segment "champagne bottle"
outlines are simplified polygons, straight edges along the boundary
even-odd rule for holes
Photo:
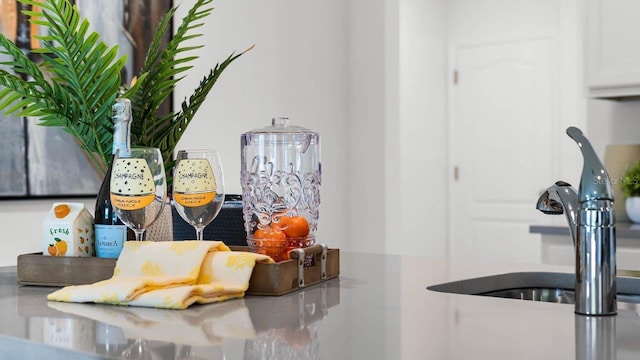
[[[111,203],[110,194],[111,173],[116,152],[119,150],[121,155],[124,152],[130,152],[130,129],[132,117],[130,100],[122,98],[118,98],[112,108],[112,120],[114,124],[114,128],[112,156],[109,166],[97,196],[95,210],[95,240],[96,256],[107,258],[117,258],[121,252],[123,244],[127,240],[134,240],[135,236],[132,230],[127,228],[117,216]]]

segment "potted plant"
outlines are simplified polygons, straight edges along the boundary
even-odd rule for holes
[[[168,186],[172,184],[173,155],[175,147],[201,105],[223,71],[236,59],[250,49],[238,54],[233,53],[204,76],[190,97],[184,100],[178,110],[165,113],[158,111],[197,56],[186,56],[191,51],[201,47],[186,42],[202,35],[194,32],[213,9],[210,5],[213,0],[198,0],[189,11],[166,46],[162,46],[162,38],[171,28],[171,21],[176,11],[176,6],[161,18],[137,79],[131,86],[123,86],[121,76],[126,57],[117,57],[117,46],[107,46],[97,33],[88,31],[89,23],[68,0],[17,0],[32,7],[33,11],[25,11],[31,22],[46,29],[45,34],[34,37],[42,42],[42,48],[33,50],[43,59],[39,64],[31,60],[11,41],[0,33],[0,54],[8,55],[10,59],[2,63],[9,66],[13,73],[0,69],[0,112],[39,118],[39,125],[60,127],[73,136],[99,174],[103,176],[108,166],[112,148],[113,125],[111,119],[111,107],[118,95],[131,99],[134,119],[131,128],[131,144],[139,146],[159,147],[163,155]]]
[[[635,223],[640,223],[640,162],[628,168],[621,180],[620,187],[623,193],[626,197],[625,204],[625,209],[629,218]]]

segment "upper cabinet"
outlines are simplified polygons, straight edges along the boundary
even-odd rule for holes
[[[640,97],[640,22],[638,18],[640,11],[640,0],[587,0],[586,15],[586,37],[585,41],[586,61],[586,76],[587,96],[593,98],[622,99]]]

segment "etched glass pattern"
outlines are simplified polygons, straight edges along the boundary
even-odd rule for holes
[[[296,172],[292,162],[285,165],[286,170],[277,170],[274,163],[257,156],[253,158],[251,171],[242,170],[241,175],[244,204],[245,227],[247,234],[251,233],[256,227],[261,228],[268,226],[272,223],[278,223],[282,216],[303,216],[308,219],[311,232],[316,231],[319,217],[320,194],[321,174],[319,170],[312,172]]]

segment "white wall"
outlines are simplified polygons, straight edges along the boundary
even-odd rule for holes
[[[388,95],[398,100],[397,142],[389,142],[388,152],[396,156],[400,168],[389,168],[388,177],[398,177],[397,184],[389,183],[388,193],[398,197],[397,206],[400,210],[388,213],[387,239],[395,239],[387,244],[387,252],[421,254],[433,256],[445,256],[447,251],[448,171],[447,142],[446,88],[449,77],[447,73],[447,0],[401,0],[399,8],[399,92]],[[395,119],[389,116],[386,127],[394,126]]]
[[[344,183],[348,190],[348,206],[349,248],[372,252],[383,252],[385,248],[384,237],[380,235],[385,233],[385,215],[394,205],[387,197],[386,177],[388,164],[385,154],[388,147],[385,132],[385,122],[387,103],[385,92],[389,70],[386,55],[390,45],[385,37],[385,32],[390,30],[385,12],[385,0],[353,0],[348,2],[349,21],[346,35],[348,40],[347,60],[348,68],[348,137],[347,152],[349,160]]]
[[[349,146],[350,159],[349,170],[350,227],[349,248],[364,252],[407,253],[441,256],[446,255],[446,216],[447,200],[446,177],[446,124],[444,88],[446,59],[445,44],[445,2],[441,0],[351,0],[350,4],[349,29],[350,38],[349,87],[349,133],[352,139]]]

